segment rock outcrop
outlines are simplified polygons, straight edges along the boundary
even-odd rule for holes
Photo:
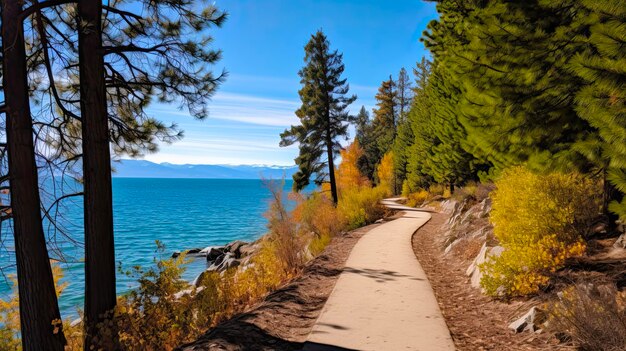
[[[202,280],[202,277],[208,272],[223,272],[231,268],[237,267],[241,265],[246,265],[253,254],[259,249],[259,242],[248,243],[243,241],[238,240],[222,246],[214,246],[208,247],[200,251],[198,255],[202,254],[206,257],[208,268],[192,281],[192,285],[199,286]]]
[[[489,213],[491,209],[491,199],[487,198],[479,202],[472,199],[466,199],[461,202],[454,200],[448,200],[441,203],[442,211],[448,213],[450,216],[446,224],[446,230],[443,243],[446,255],[451,252],[455,247],[461,243],[471,241],[480,241],[484,242],[492,236],[493,228],[488,220]]]
[[[536,307],[532,307],[529,311],[518,319],[509,324],[509,329],[511,329],[516,333],[520,333],[525,331],[530,332],[537,332],[541,329],[541,325],[546,322],[547,317],[546,313],[542,310]]]
[[[626,233],[622,233],[617,239],[613,245],[614,248],[622,249],[626,249]]]
[[[480,288],[480,282],[483,276],[483,273],[480,268],[480,265],[488,261],[492,257],[497,257],[501,255],[504,250],[505,249],[501,246],[488,247],[486,243],[484,243],[479,253],[470,265],[466,271],[466,275],[470,277],[471,285],[476,288]]]

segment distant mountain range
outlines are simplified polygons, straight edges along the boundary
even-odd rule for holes
[[[143,160],[133,160],[125,159],[118,162],[114,162],[112,166],[114,170],[113,177],[128,178],[202,178],[225,179],[279,179],[284,176],[287,179],[291,179],[293,174],[297,171],[297,166],[246,165],[209,165],[189,164],[177,165],[179,164],[161,163],[159,164]]]

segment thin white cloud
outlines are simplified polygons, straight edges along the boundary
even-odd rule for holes
[[[209,107],[209,118],[223,120],[240,122],[259,125],[287,127],[298,122],[294,112],[299,106],[298,101],[294,101],[277,99],[230,93],[218,93],[213,99]],[[188,111],[178,109],[170,105],[160,105],[150,110],[154,113],[166,115],[185,116],[189,116]]]

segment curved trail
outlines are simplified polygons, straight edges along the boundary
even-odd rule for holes
[[[304,351],[323,350],[421,350],[427,351],[454,350],[454,345],[429,282],[412,249],[411,240],[412,234],[430,219],[430,214],[423,210],[403,206],[396,203],[398,198],[383,200],[383,204],[392,209],[404,211],[402,217],[383,224],[367,232],[354,247],[336,284],[303,348]]]

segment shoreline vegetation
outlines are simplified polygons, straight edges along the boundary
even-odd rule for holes
[[[286,339],[270,338],[246,323],[256,305],[270,321],[282,298],[295,299],[292,311],[305,314],[281,319],[308,329],[305,315],[312,319],[324,303],[323,292],[314,301],[300,300],[319,276],[327,293],[361,230],[352,231],[388,216],[380,201],[390,195],[403,194],[409,206],[429,206],[444,213],[412,239],[415,252],[426,268],[459,350],[489,349],[611,351],[626,350],[626,8],[623,0],[436,1],[437,18],[429,23],[420,40],[431,55],[416,62],[411,78],[405,67],[379,84],[371,119],[364,105],[356,116],[349,110],[357,97],[351,94],[341,53],[332,47],[322,29],[312,34],[304,48],[296,123],[280,134],[280,147],[298,145],[291,207],[286,204],[281,183],[267,182],[272,196],[267,214],[267,234],[250,246],[239,242],[205,251],[212,265],[191,284],[182,279],[186,254],[119,272],[135,279],[138,287],[116,297],[111,158],[142,156],[182,137],[177,125],[165,125],[146,111],[153,102],[179,103],[196,119],[206,119],[211,98],[227,76],[212,71],[222,52],[212,47],[212,29],[221,27],[228,15],[213,6],[193,1],[120,1],[82,0],[77,3],[2,1],[2,111],[6,120],[0,156],[8,171],[0,175],[0,188],[9,191],[0,210],[0,220],[12,221],[18,284],[11,299],[0,301],[0,349],[21,351],[174,350],[181,345],[255,334],[265,348],[296,346],[302,335],[288,335],[283,326],[274,326]],[[51,260],[57,255],[42,225],[44,219],[54,222],[58,207],[42,209],[40,178],[48,173],[77,180],[83,191],[50,194],[58,202],[76,195],[84,200],[85,298],[82,322],[61,319],[57,297],[63,293],[62,272]],[[354,140],[346,147],[350,125],[356,128]],[[298,193],[312,183],[318,188],[313,194]],[[331,272],[322,261],[332,260]]]
[[[379,201],[389,194],[389,189],[355,185],[353,178],[340,176],[340,199],[338,207],[333,206],[332,201],[324,192],[315,192],[307,197],[294,193],[289,195],[295,206],[290,212],[287,207],[282,181],[267,181],[266,186],[271,190],[272,198],[266,217],[268,221],[268,232],[252,244],[236,241],[220,247],[212,247],[173,254],[171,259],[155,260],[155,268],[136,267],[123,273],[135,278],[140,286],[118,298],[118,307],[101,330],[118,330],[123,350],[171,350],[180,345],[196,340],[208,329],[247,309],[299,275],[307,264],[322,253],[333,237],[347,235],[347,232],[381,219],[386,213]],[[0,341],[0,348],[9,350],[19,348],[17,317],[17,294],[11,299],[0,304],[0,321],[4,326]],[[181,277],[187,255],[204,255],[213,264],[192,282],[186,282]],[[82,350],[82,320],[64,321],[63,325],[68,343],[66,350]],[[59,280],[63,272],[55,265],[55,282]],[[57,293],[62,294],[63,286],[57,284]],[[165,247],[159,247],[161,253]]]

